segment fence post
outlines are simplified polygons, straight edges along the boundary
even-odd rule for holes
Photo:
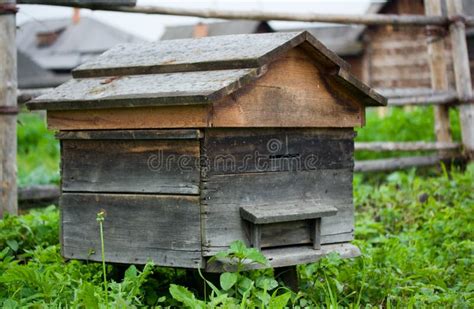
[[[437,26],[426,26],[427,40],[431,82],[432,89],[437,90],[445,91],[449,89],[447,66],[445,55],[444,28]],[[449,111],[449,107],[445,105],[438,105],[433,107],[434,109],[435,130],[436,140],[439,142],[452,142],[452,138],[450,128]],[[428,16],[442,16],[442,11],[441,0],[424,0],[425,14]],[[440,154],[446,154],[446,151],[440,151]]]
[[[451,37],[456,88],[460,102],[459,108],[461,124],[462,140],[465,153],[471,160],[474,158],[474,105],[472,102],[472,89],[470,69],[464,20],[462,16],[463,12],[462,4],[461,0],[446,0],[448,10],[448,14],[453,22],[450,25],[450,33]]]
[[[0,0],[0,217],[3,217],[3,213],[17,214],[18,210],[17,203],[17,165],[16,161],[17,147],[16,125],[17,121],[17,60],[15,39],[16,23],[15,13],[16,13],[16,0]]]

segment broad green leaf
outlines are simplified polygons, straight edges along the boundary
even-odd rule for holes
[[[186,288],[182,286],[171,284],[169,289],[170,293],[174,299],[180,302],[181,302],[186,306],[190,308],[195,309],[206,308],[205,303],[201,301],[196,299],[193,293],[191,292]]]
[[[287,305],[291,297],[291,293],[289,292],[287,292],[278,296],[272,296],[268,307],[270,309],[284,309]]]
[[[131,265],[126,271],[125,274],[125,278],[130,279],[136,278],[137,276],[137,269],[135,265]]]
[[[16,252],[18,250],[19,246],[18,242],[15,240],[7,240],[6,242],[9,247],[14,251]]]
[[[237,281],[238,278],[238,274],[237,273],[233,273],[225,272],[226,273],[222,273],[220,277],[220,284],[223,290],[228,290],[234,286]]]

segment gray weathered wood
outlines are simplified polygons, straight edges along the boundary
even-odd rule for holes
[[[434,90],[438,90],[445,91],[449,89],[448,75],[444,37],[440,36],[432,35],[427,39],[429,61],[431,77],[431,85]],[[435,129],[436,139],[439,142],[444,142],[448,143],[452,142],[449,114],[449,107],[445,106],[434,106]],[[426,15],[430,15],[439,16],[443,15],[441,0],[425,0],[424,3]],[[447,152],[441,149],[440,154],[446,153]],[[426,30],[430,30],[429,26]]]
[[[363,14],[365,15],[345,14],[309,13],[268,12],[244,10],[245,11],[186,8],[168,7],[152,5],[154,6],[139,6],[131,8],[127,7],[101,7],[100,10],[107,10],[133,13],[146,14],[174,15],[179,16],[191,16],[205,18],[232,19],[245,20],[262,20],[267,21],[271,20],[288,21],[314,22],[348,24],[377,25],[395,25],[420,26],[425,26],[430,24],[443,26],[448,24],[449,20],[445,17],[417,15]],[[466,16],[466,23],[473,26],[474,22],[473,17]]]
[[[363,83],[352,74],[348,69],[340,68],[337,73],[333,76],[344,88],[345,92],[349,91],[357,97],[363,105],[368,106],[383,106],[387,105],[387,99],[376,91]]]
[[[177,129],[175,130],[96,130],[74,131],[60,131],[56,133],[56,138],[64,140],[78,139],[81,140],[175,140],[198,139],[202,138],[202,134],[200,130],[188,129]]]
[[[321,249],[321,219],[319,218],[315,218],[317,219],[313,220],[313,232],[312,230],[313,249],[317,250]]]
[[[50,200],[54,201],[58,199],[60,195],[60,190],[58,186],[54,185],[32,185],[34,186],[22,187],[18,188],[18,200],[21,202],[29,202],[33,203],[36,201]]]
[[[199,198],[194,196],[149,195],[95,194],[64,193],[60,200],[62,215],[61,231],[62,235],[63,255],[68,258],[97,261],[101,260],[99,228],[96,218],[98,212],[104,210],[106,214],[104,224],[105,258],[107,262],[139,264],[143,264],[150,260],[159,265],[166,266],[196,268],[201,266],[201,254],[199,212]]]
[[[225,248],[234,240],[248,241],[245,232],[244,220],[240,218],[239,207],[251,205],[288,208],[300,205],[328,204],[338,209],[338,215],[322,218],[322,243],[330,243],[338,241],[347,241],[351,239],[354,227],[352,196],[352,168],[345,169],[304,171],[294,172],[278,172],[234,174],[209,176],[207,179],[203,179],[203,186],[201,196],[202,219],[204,223],[203,248],[205,255],[211,255]]]
[[[468,103],[460,105],[459,110],[460,114],[462,137],[462,141],[465,153],[472,159],[474,158],[474,105],[471,101],[473,96],[471,76],[469,58],[466,37],[465,24],[458,18],[454,23],[450,24],[450,32],[452,49],[456,88],[458,95],[460,101]],[[448,14],[451,16],[463,15],[462,1],[458,0],[447,1]]]
[[[454,156],[441,156],[436,154],[434,155],[420,156],[404,157],[384,159],[369,160],[355,161],[354,172],[365,172],[386,171],[390,171],[409,168],[414,167],[418,167],[433,166],[439,164],[444,160],[454,159]]]
[[[332,216],[337,214],[337,208],[328,205],[316,203],[312,204],[297,205],[293,207],[283,208],[279,205],[268,205],[264,206],[260,205],[256,206],[252,205],[248,206],[242,206],[240,209],[240,213],[242,218],[256,225],[260,224],[264,224],[313,219],[318,218]]]
[[[180,194],[199,194],[199,140],[62,140],[62,191],[99,192],[131,192]]]
[[[427,142],[421,141],[419,142],[357,142],[354,144],[355,150],[362,151],[360,150],[369,151],[417,151],[440,150],[459,150],[462,144],[451,142]]]
[[[260,244],[260,248],[277,247],[293,245],[307,244],[311,243],[310,226],[310,222],[307,220],[302,220],[300,221],[296,221],[277,223],[270,224],[258,225],[261,230]],[[252,224],[251,224],[248,225],[257,226]]]
[[[135,74],[165,73],[172,72],[212,70],[252,68],[258,67],[268,63],[277,57],[287,52],[292,48],[306,41],[310,37],[309,43],[317,50],[323,61],[342,67],[348,68],[348,64],[331,52],[307,32],[282,32],[284,33],[247,34],[189,39],[158,41],[153,43],[120,45],[115,47],[98,57],[82,65],[72,72],[74,77],[90,77]]]
[[[307,128],[301,129],[275,128],[269,129],[265,128],[255,129],[209,129],[205,131],[204,145],[206,152],[208,175],[216,175],[242,173],[292,171],[324,169],[353,168],[353,139],[356,133],[351,129],[315,129]]]
[[[314,250],[311,245],[277,248],[265,249],[261,251],[265,255],[269,262],[268,267],[282,267],[294,265],[312,263],[319,260],[332,252],[338,253],[343,258],[351,258],[360,256],[361,252],[356,246],[348,243],[342,244],[330,244],[322,245],[320,250]],[[213,263],[206,263],[206,271],[211,272],[221,272],[224,270],[230,271],[234,269],[225,264],[227,261],[217,261]],[[265,268],[266,266],[258,264],[247,264],[245,268],[248,269],[252,269]]]
[[[37,89],[18,89],[17,92],[17,104],[23,104],[35,98],[45,94],[53,90],[55,88],[39,88]]]
[[[254,69],[240,69],[238,70],[226,70],[161,74],[140,75],[79,79],[73,79],[60,86],[53,91],[45,94],[27,103],[27,107],[32,110],[36,109],[59,110],[125,107],[185,105],[196,104],[207,104],[231,93],[257,78],[260,70]]]
[[[136,0],[18,0],[17,3],[22,4],[37,4],[46,5],[69,6],[76,7],[93,8],[99,8],[103,6],[111,7],[126,6],[136,6]]]
[[[257,225],[255,225],[252,227],[251,234],[251,244],[253,248],[260,249],[261,247],[261,227]]]
[[[17,119],[15,111],[17,107],[17,57],[15,41],[15,33],[16,29],[15,14],[0,14],[0,219],[4,213],[18,214],[17,191],[17,165],[16,161],[17,149]],[[6,0],[1,3],[15,5],[15,0]]]

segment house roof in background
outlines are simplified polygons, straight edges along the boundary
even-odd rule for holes
[[[19,50],[17,53],[17,64],[18,84],[19,88],[40,88],[55,87],[61,84],[70,78],[70,74],[55,74],[41,67],[25,54]]]
[[[265,32],[274,32],[267,22],[258,21],[238,20],[234,20],[232,21],[219,22],[211,23],[206,23],[208,30],[208,36],[230,35],[233,34],[248,34],[255,33],[259,32],[262,28],[266,30]],[[191,38],[193,37],[193,35],[195,24],[191,25],[187,25],[166,27],[165,31],[160,40],[180,39]]]
[[[70,70],[81,64],[92,57],[96,56],[118,44],[123,43],[132,43],[143,42],[144,40],[133,35],[127,33],[89,17],[82,17],[77,25],[73,23],[71,18],[48,20],[35,20],[24,23],[19,28],[17,32],[17,45],[18,49],[27,55],[42,67],[51,70]],[[55,32],[59,33],[57,40],[49,46],[40,47],[37,43],[37,33],[53,33]]]
[[[360,38],[365,29],[365,26],[355,26],[345,25],[343,26],[338,26],[316,27],[296,29],[287,29],[279,30],[280,32],[297,31],[301,31],[306,30],[319,40],[328,48],[340,56],[351,56],[360,54],[364,48]]]

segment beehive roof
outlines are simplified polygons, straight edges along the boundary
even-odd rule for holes
[[[300,46],[314,59],[316,64],[337,81],[341,83],[366,106],[385,104],[385,99],[362,83],[349,73],[349,65],[323,45],[308,32],[280,33],[252,34],[210,37],[194,39],[173,40],[142,44],[119,45],[73,71],[74,79],[62,85],[55,90],[36,99],[28,104],[30,109],[39,109],[58,110],[171,105],[202,104],[210,103],[230,94],[258,78],[266,69],[266,65],[280,57],[296,46]]]

